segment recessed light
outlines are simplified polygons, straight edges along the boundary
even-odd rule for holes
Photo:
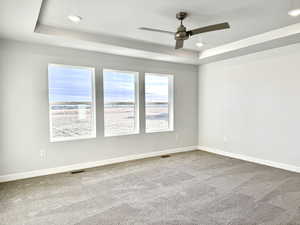
[[[200,48],[204,46],[204,43],[200,42],[198,42],[197,41],[196,46]]]
[[[300,15],[300,8],[296,9],[293,9],[288,12],[289,15],[293,17],[296,17]]]
[[[79,23],[82,19],[82,17],[75,15],[69,15],[68,18],[69,20],[75,23]]]

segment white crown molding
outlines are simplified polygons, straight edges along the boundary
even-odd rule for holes
[[[35,177],[48,175],[67,172],[78,170],[91,168],[108,165],[118,163],[141,159],[149,158],[169,154],[171,154],[190,151],[197,150],[197,146],[188,146],[186,147],[181,147],[177,148],[151,152],[148,153],[132,155],[115,158],[98,161],[75,164],[53,168],[50,168],[25,172],[9,174],[0,176],[0,183],[5,182],[23,179]]]
[[[144,58],[154,60],[196,65],[199,65],[198,51],[187,50],[185,49],[175,50],[174,47],[162,45],[131,39],[125,38],[104,34],[96,34],[66,29],[58,28],[41,24],[38,23],[35,29],[34,34],[38,37],[49,40],[47,42],[57,44],[59,39],[61,42],[63,47],[68,47],[101,52],[132,57]]]
[[[300,42],[300,23],[298,23],[278,29],[277,29],[264,33],[260,34],[247,38],[234,42],[223,45],[213,48],[202,51],[199,55],[200,64],[202,64],[220,60],[248,54],[269,49],[280,47],[293,44]]]
[[[172,47],[145,42],[102,34],[94,34],[53,27],[41,24],[37,24],[35,31],[36,38],[44,40],[51,44],[60,46],[102,52],[106,53],[147,59],[170,62],[199,65],[249,54],[270,49],[293,44],[300,42],[300,23],[299,23],[274,30],[237,41],[199,52],[183,49],[178,51],[173,49]]]
[[[205,146],[198,146],[198,150],[204,151],[220,155],[242,160],[259,164],[268,166],[285,170],[289,171],[294,172],[300,173],[300,167],[292,165],[276,162],[268,160],[261,159],[245,155],[241,154],[228,152],[221,150]]]

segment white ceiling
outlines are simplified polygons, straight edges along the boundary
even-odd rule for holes
[[[127,56],[145,58],[155,60],[197,65],[277,47],[300,42],[300,17],[294,18],[288,16],[290,0],[154,0],[23,0],[0,0],[0,38],[4,38],[87,50]],[[136,29],[143,26],[169,30],[175,30],[179,23],[175,17],[175,13],[182,10],[186,11],[191,15],[185,20],[185,25],[191,29],[211,24],[228,21],[231,25],[231,29],[204,34],[200,36],[206,46],[200,50],[196,47],[197,37],[187,41],[184,49],[174,51],[174,38],[165,34],[153,33]],[[81,15],[83,19],[80,24],[71,23],[66,17],[71,14]],[[300,0],[293,0],[296,4],[300,5]]]
[[[13,39],[22,39],[26,37],[31,36],[33,32],[39,15],[40,9],[43,0],[28,0],[24,1],[14,0],[0,0],[0,37],[8,38]]]
[[[46,0],[40,18],[40,24],[49,25],[54,27],[99,34],[104,34],[144,41],[171,46],[173,47],[175,38],[171,35],[138,30],[139,27],[149,27],[173,31],[175,31],[179,23],[175,16],[176,12],[183,10],[188,12],[189,16],[183,23],[189,28],[195,28],[212,24],[229,21],[232,29],[203,34],[199,37],[195,37],[185,42],[185,48],[195,50],[199,50],[195,45],[199,38],[203,40],[206,49],[218,46],[262,33],[292,24],[300,22],[300,17],[294,18],[288,16],[287,12],[291,4],[290,0],[193,0],[111,0]],[[74,14],[83,17],[81,24],[75,24],[66,19],[69,14]]]

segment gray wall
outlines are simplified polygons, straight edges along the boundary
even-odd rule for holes
[[[300,117],[300,73],[299,69],[300,57],[300,44],[297,44],[232,59],[205,65],[199,67],[199,145],[214,148],[232,153],[236,153],[261,159],[293,165],[300,166],[300,148],[299,139]]]
[[[78,50],[17,42],[5,40],[0,40],[0,132],[0,175],[55,167],[85,162],[95,161],[130,155],[181,147],[197,145],[198,139],[197,127],[198,123],[197,78],[198,68],[194,66],[168,63],[124,57]],[[143,84],[144,72],[152,72],[174,74],[175,90],[175,132],[144,134],[144,125],[143,95],[140,96],[140,104],[141,134],[115,137],[103,138],[103,118],[102,69],[104,68],[135,71],[140,72],[140,90],[143,90]],[[48,102],[47,81],[47,63],[52,63],[96,67],[96,99],[97,121],[97,138],[84,140],[54,143],[49,142]],[[45,159],[40,156],[40,150],[46,150]]]

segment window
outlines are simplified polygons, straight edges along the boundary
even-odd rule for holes
[[[49,64],[48,69],[49,110],[50,122],[50,141],[62,141],[96,137],[95,118],[94,84],[94,68],[79,67],[60,65]]]
[[[145,100],[146,132],[152,132],[173,131],[173,76],[171,75],[149,74],[145,74]]]
[[[116,71],[112,70],[104,69],[103,74],[104,98],[104,132],[105,136],[112,136],[134,134],[139,133],[138,102],[138,73],[134,72]]]

